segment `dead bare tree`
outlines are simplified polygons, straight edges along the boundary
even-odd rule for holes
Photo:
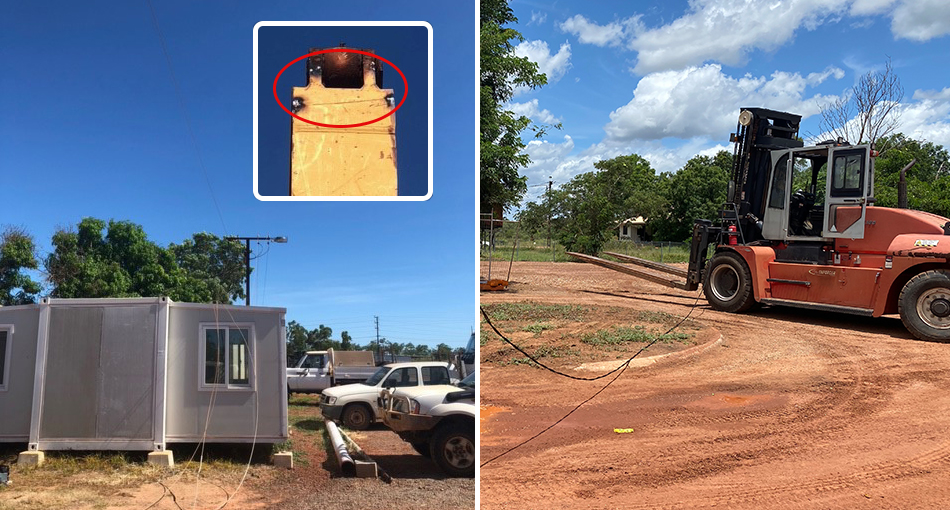
[[[904,90],[888,59],[882,71],[870,71],[861,77],[848,94],[829,104],[820,105],[821,110],[819,128],[822,133],[830,133],[835,138],[841,138],[855,144],[872,143],[895,132],[899,125],[900,117],[900,103],[903,98]],[[879,151],[884,152],[888,147],[876,147]]]

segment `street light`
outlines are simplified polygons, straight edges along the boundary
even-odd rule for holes
[[[245,284],[246,306],[250,306],[250,280],[249,276],[250,272],[250,254],[251,250],[250,245],[250,241],[264,241],[278,243],[287,243],[287,238],[283,236],[269,237],[257,237],[235,236],[225,236],[224,240],[235,241],[245,241]]]

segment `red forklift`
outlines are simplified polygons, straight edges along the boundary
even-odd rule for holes
[[[759,108],[742,108],[733,140],[735,144],[734,165],[725,203],[717,220],[695,219],[687,270],[608,252],[614,258],[653,270],[649,271],[595,257],[571,253],[576,258],[679,289],[695,291],[702,282],[705,297],[714,309],[741,313],[758,305],[785,306],[877,317],[897,313],[908,330],[919,339],[950,342],[950,219],[926,212],[874,206],[874,160],[877,154],[872,145],[852,145],[839,138],[807,147],[797,138],[801,116]],[[707,261],[710,244],[715,247]]]

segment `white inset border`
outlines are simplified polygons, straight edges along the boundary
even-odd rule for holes
[[[429,199],[433,192],[433,31],[431,25],[424,21],[260,21],[253,27],[253,193],[258,200],[265,201],[424,201]],[[428,163],[427,194],[420,196],[301,196],[261,195],[258,191],[259,152],[258,147],[259,123],[258,112],[259,105],[258,96],[259,92],[258,83],[259,73],[258,50],[258,29],[265,26],[348,26],[355,27],[378,26],[419,26],[426,27],[428,35],[428,68],[427,72],[428,88],[427,94],[428,108],[427,114],[428,124],[427,151]]]

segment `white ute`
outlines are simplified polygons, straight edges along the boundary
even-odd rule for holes
[[[287,368],[288,397],[292,392],[303,393],[318,393],[333,386],[363,381],[374,374],[377,370],[372,351],[336,351],[329,349],[325,351],[308,351],[300,358],[295,366]]]
[[[433,459],[443,472],[451,476],[475,476],[475,385],[476,373],[473,373],[455,385],[446,385],[385,390],[381,393],[385,408],[383,422],[404,440],[410,443],[417,452]]]
[[[365,430],[382,417],[379,403],[380,389],[387,388],[431,387],[453,383],[454,366],[447,362],[411,362],[390,364],[379,368],[374,374],[362,383],[343,385],[323,390],[320,402],[320,409],[326,419],[342,422],[347,428],[355,430]]]

